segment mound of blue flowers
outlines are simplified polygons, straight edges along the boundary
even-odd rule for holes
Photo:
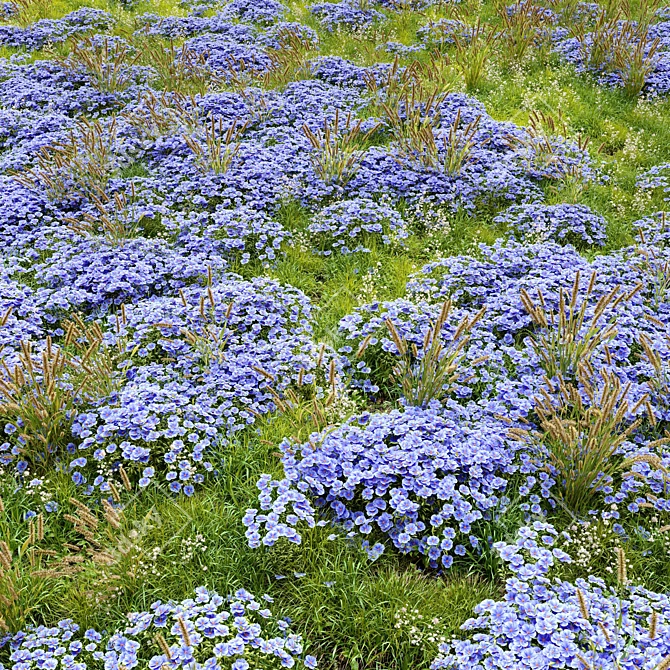
[[[273,615],[267,605],[273,601],[268,595],[258,600],[243,588],[226,598],[204,587],[198,587],[194,597],[180,602],[154,602],[148,611],[128,614],[128,627],[121,630],[103,634],[91,629],[84,631],[72,620],[62,620],[56,627],[35,626],[8,639],[12,670],[45,667],[57,669],[74,668],[81,670],[101,668],[118,670],[142,666],[153,669],[168,667],[206,669],[225,663],[234,670],[247,670],[260,661],[267,668],[316,668],[316,658],[304,654],[302,638],[291,631],[288,622]]]
[[[525,505],[537,512],[540,498],[534,491],[546,493],[550,483],[545,473],[535,476],[536,468],[523,442],[508,438],[508,425],[481,414],[473,416],[458,406],[449,411],[434,406],[357,417],[332,432],[313,436],[307,444],[297,446],[287,441],[281,446],[286,480],[276,481],[265,478],[259,482],[261,511],[250,509],[245,517],[248,538],[252,545],[273,545],[282,535],[295,543],[301,540],[296,528],[300,522],[314,527],[316,516],[310,499],[331,512],[333,519],[351,536],[362,536],[371,558],[378,557],[388,542],[402,552],[424,554],[428,565],[450,567],[454,555],[464,556],[467,550],[477,552],[479,543],[487,540],[478,530],[478,521],[502,514],[509,503],[507,488],[511,480],[522,481],[524,490],[533,504]],[[370,546],[370,540],[378,537],[387,539]]]
[[[531,527],[523,528],[515,544],[501,543],[496,547],[514,575],[506,580],[504,601],[483,601],[477,606],[474,617],[463,625],[464,630],[475,632],[472,638],[443,645],[440,654],[431,667],[435,670],[469,668],[567,668],[578,667],[663,668],[670,658],[670,632],[668,628],[670,602],[667,596],[625,582],[616,587],[606,585],[601,579],[590,577],[572,583],[550,578],[551,569],[558,561],[571,561],[570,556],[556,548],[557,530],[546,524],[536,523]]]

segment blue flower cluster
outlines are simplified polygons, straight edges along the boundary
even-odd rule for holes
[[[154,670],[166,668],[189,668],[193,670],[210,670],[224,665],[232,670],[247,670],[262,662],[264,668],[317,668],[316,658],[305,653],[301,636],[292,632],[287,621],[272,614],[268,606],[273,600],[269,595],[258,599],[242,588],[226,598],[205,587],[197,587],[195,597],[179,602],[154,602],[148,611],[129,613],[127,628],[103,635],[92,629],[83,632],[73,620],[63,620],[53,627],[30,627],[5,640],[9,653],[9,666],[0,663],[1,670],[30,670],[41,668],[56,670],[121,670],[125,668],[144,667]]]
[[[608,587],[602,580],[592,577],[571,582],[549,579],[548,574],[556,562],[569,561],[570,557],[555,547],[557,531],[548,524],[536,523],[529,527],[522,528],[516,543],[512,545],[501,543],[495,546],[514,574],[506,583],[504,601],[485,600],[475,607],[475,617],[468,620],[461,628],[470,634],[468,638],[441,645],[440,654],[431,666],[432,670],[503,668],[512,670],[586,667],[595,668],[615,667],[627,670],[662,667],[670,657],[670,597],[637,586],[622,584],[617,589]]]
[[[398,242],[408,236],[407,226],[399,212],[391,207],[368,198],[356,198],[351,200],[341,201],[321,209],[308,227],[310,238],[316,245],[316,251],[329,256],[334,250],[344,254],[360,252],[370,252],[369,247],[375,239],[387,245]]]
[[[236,39],[231,39],[228,35],[220,33],[205,33],[188,39],[184,44],[183,50],[192,57],[202,59],[206,64],[207,70],[224,77],[232,70],[239,73],[242,69],[262,74],[271,68],[271,62],[266,53],[262,50],[252,45],[239,41],[240,36],[236,35]]]
[[[24,47],[30,50],[40,49],[47,44],[55,44],[64,42],[72,37],[95,31],[107,30],[114,22],[112,15],[104,11],[87,7],[83,7],[66,15],[61,20],[43,19],[24,28],[13,25],[0,25],[0,45],[14,47]]]
[[[137,16],[134,21],[141,27],[136,31],[136,35],[153,35],[171,39],[185,38],[204,33],[218,34],[238,42],[252,42],[255,32],[252,26],[244,23],[232,23],[229,19],[218,12],[212,16],[203,17],[190,14],[186,16],[161,16],[157,14],[148,13]]]
[[[551,481],[545,472],[537,474],[523,442],[508,437],[509,425],[472,408],[467,410],[455,405],[448,410],[436,403],[428,408],[408,408],[383,414],[365,414],[354,418],[335,430],[311,437],[308,443],[298,446],[287,440],[281,446],[286,478],[280,482],[264,476],[259,482],[261,511],[250,509],[244,517],[250,546],[272,546],[281,536],[300,543],[301,537],[295,526],[302,524],[312,527],[317,523],[311,501],[332,513],[332,519],[341,524],[350,537],[361,536],[371,558],[377,557],[384,550],[387,540],[402,553],[420,553],[431,567],[450,567],[455,556],[463,556],[468,551],[477,553],[488,538],[478,530],[480,519],[490,520],[503,513],[508,505],[507,488],[511,479],[524,480],[523,489],[529,497],[525,509],[538,513],[541,495],[546,495]],[[376,537],[382,540],[371,546]]]
[[[194,250],[176,250],[162,240],[138,237],[117,245],[100,238],[85,238],[67,241],[52,247],[46,261],[32,264],[33,270],[39,274],[46,289],[40,293],[46,307],[57,297],[61,310],[68,304],[68,309],[87,313],[106,314],[112,307],[137,301],[151,296],[173,294],[190,284],[202,284],[206,279],[208,268],[218,271],[225,265],[220,256],[200,253]]]
[[[244,265],[252,261],[260,261],[266,265],[273,262],[281,252],[282,243],[290,238],[290,233],[279,223],[271,219],[264,211],[242,206],[235,209],[218,207],[212,212],[171,213],[163,221],[164,225],[170,229],[174,228],[180,245],[195,255],[204,248],[209,248],[213,257],[227,260],[232,266],[237,263]]]
[[[670,163],[653,166],[650,170],[638,176],[636,185],[641,188],[652,190],[657,188],[661,189],[669,195],[664,199],[670,202]]]
[[[213,467],[206,455],[219,441],[275,408],[274,397],[268,388],[269,381],[278,392],[297,380],[300,375],[310,384],[317,354],[309,326],[310,306],[305,296],[295,289],[287,289],[270,280],[257,279],[247,283],[233,277],[207,288],[193,287],[182,290],[179,298],[148,299],[125,309],[123,322],[110,316],[109,344],[124,347],[128,357],[121,364],[125,377],[122,389],[77,416],[72,431],[78,442],[76,457],[70,464],[75,482],[106,491],[118,465],[123,463],[131,476],[138,478],[140,487],[147,486],[157,473],[169,483],[170,491],[192,494],[195,487]]]
[[[229,20],[238,20],[244,22],[255,23],[262,25],[270,25],[280,20],[286,11],[287,7],[277,0],[233,0],[225,5],[221,13],[222,18]]]
[[[550,241],[572,244],[576,246],[603,246],[607,238],[606,230],[607,222],[603,217],[594,213],[585,205],[562,204],[554,205],[528,204],[510,207],[495,218],[493,222],[509,226],[513,234],[522,242],[531,243]]]
[[[355,0],[344,0],[340,2],[326,2],[311,5],[310,10],[319,21],[324,28],[332,32],[341,29],[356,31],[363,31],[369,28],[375,23],[384,19],[384,15],[374,9],[365,9],[360,7]]]

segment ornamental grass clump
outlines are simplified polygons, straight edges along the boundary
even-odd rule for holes
[[[621,88],[628,97],[637,97],[645,88],[654,93],[667,91],[668,87],[666,62],[668,50],[667,37],[663,22],[656,22],[660,15],[657,11],[659,2],[641,2],[633,13],[630,3],[622,3],[621,7],[614,5],[615,12],[608,7],[600,8],[592,26],[583,20],[571,22],[569,37],[558,39],[557,50],[577,66],[577,70],[596,73],[602,83]]]
[[[448,126],[448,133],[442,136],[442,149],[441,168],[447,175],[458,175],[462,169],[471,159],[472,149],[476,146],[484,146],[489,140],[477,140],[477,133],[481,118],[481,114],[472,121],[466,124],[461,124],[461,111],[459,107],[453,122]]]
[[[637,26],[633,27],[629,23],[620,32],[620,36],[615,46],[613,60],[617,75],[621,80],[621,85],[625,93],[632,98],[639,96],[650,76],[657,69],[657,57],[661,44],[660,38],[650,39],[648,31],[641,32]]]
[[[403,124],[414,125],[420,126],[422,122],[429,121],[431,117],[439,117],[437,106],[444,101],[448,91],[451,87],[445,78],[447,74],[447,58],[435,51],[430,51],[428,62],[414,61],[405,67],[401,66],[397,55],[390,68],[380,72],[369,69],[364,73],[363,78],[372,100],[367,105],[367,112],[376,117],[388,117],[386,121],[391,124],[393,132],[402,131],[397,139],[401,144],[404,133]]]
[[[47,18],[50,14],[51,0],[11,0],[7,3],[9,10],[11,19],[21,26],[27,26],[31,23],[38,20]]]
[[[440,105],[445,100],[447,93],[441,93],[436,89],[429,91],[422,86],[413,84],[409,87],[404,86],[394,106],[386,104],[381,105],[391,127],[393,136],[399,147],[400,156],[406,160],[411,157],[415,162],[424,167],[431,168],[435,167],[437,154],[429,154],[430,148],[434,146],[433,128],[439,123],[440,115]],[[430,134],[432,142],[426,143],[425,138]]]
[[[471,318],[467,316],[462,319],[448,343],[444,342],[442,332],[451,312],[451,302],[446,300],[436,320],[426,332],[421,350],[414,344],[409,344],[405,338],[400,336],[392,320],[387,317],[385,324],[398,352],[399,362],[393,367],[393,378],[400,387],[403,399],[408,405],[426,407],[434,400],[440,401],[451,393],[456,382],[463,383],[462,374],[458,368],[465,358],[464,350],[468,345],[471,331],[484,314],[485,310],[481,310]],[[470,366],[483,362],[487,358],[481,357],[473,361],[468,361]],[[365,350],[365,340],[358,351],[359,358]]]
[[[458,79],[451,67],[451,62],[449,58],[446,54],[442,54],[439,50],[434,49],[429,52],[427,61],[414,61],[415,77],[420,81],[424,81],[431,82],[431,85],[437,87],[442,91],[452,90],[456,88]]]
[[[32,615],[36,614],[54,593],[52,587],[45,578],[43,568],[47,558],[38,545],[43,542],[45,534],[44,514],[40,514],[28,522],[26,534],[21,527],[21,533],[12,545],[6,540],[0,541],[0,659],[2,653],[3,633],[13,633],[21,629]],[[0,503],[0,514],[4,511]]]
[[[22,342],[17,364],[10,370],[4,362],[0,384],[0,416],[4,424],[5,433],[14,438],[15,445],[11,452],[26,465],[30,463],[43,469],[51,467],[55,459],[63,456],[63,451],[72,438],[71,428],[81,406],[109,394],[114,388],[114,359],[112,353],[103,343],[103,334],[98,324],[85,324],[76,318],[68,323],[63,343],[57,347],[49,335],[41,352],[36,355],[31,341]]]
[[[544,370],[551,379],[559,374],[562,378],[575,378],[581,368],[589,364],[594,354],[617,334],[615,309],[627,296],[618,286],[599,298],[594,307],[591,300],[596,280],[596,272],[592,274],[584,296],[580,294],[581,272],[577,271],[570,295],[563,288],[559,289],[558,314],[547,308],[542,293],[538,291],[537,304],[525,289],[521,289],[521,301],[537,330],[530,335],[529,341],[540,360]]]
[[[639,247],[637,251],[639,256],[635,263],[642,271],[653,291],[652,303],[657,310],[664,304],[667,303],[670,296],[670,260],[667,260],[667,254],[651,245],[645,245]]]
[[[348,418],[356,409],[356,401],[350,398],[338,374],[336,359],[327,354],[326,344],[322,344],[319,348],[312,374],[306,374],[305,369],[301,369],[296,380],[291,386],[279,391],[274,388],[276,377],[264,369],[256,366],[253,368],[269,381],[268,389],[278,410],[291,423],[294,440],[305,440],[315,431],[320,432],[330,426]],[[305,381],[311,377],[310,383]]]
[[[619,29],[620,12],[612,13],[606,8],[601,8],[597,16],[591,32],[586,32],[586,24],[579,22],[572,24],[571,31],[579,43],[585,58],[587,68],[597,71],[608,67],[611,63]]]
[[[342,125],[338,108],[332,123],[325,119],[323,123],[323,130],[314,131],[306,124],[302,125],[302,130],[312,147],[311,162],[316,174],[326,183],[334,182],[340,185],[344,185],[354,177],[363,158],[365,146],[380,126],[377,123],[367,131],[362,131],[363,121],[359,119],[354,121],[350,111]]]
[[[644,247],[650,246],[663,249],[670,245],[670,220],[668,220],[667,211],[660,211],[637,221],[632,224],[636,231],[639,241],[637,246],[641,253],[644,253]]]
[[[197,52],[185,46],[177,48],[172,40],[167,48],[160,45],[148,49],[147,58],[156,74],[155,87],[160,91],[168,91],[186,95],[200,94],[204,95],[213,79],[213,75],[207,67],[207,59],[206,54]]]
[[[497,10],[503,26],[502,36],[506,44],[505,53],[517,61],[522,60],[527,53],[542,42],[546,42],[550,33],[547,27],[553,18],[551,11],[528,0],[517,0],[511,5],[506,7],[504,2],[497,4]]]
[[[578,193],[584,191],[595,176],[590,166],[590,159],[587,150],[590,140],[588,136],[577,135],[576,142],[568,139],[566,125],[550,115],[535,112],[530,115],[528,124],[521,133],[508,134],[506,140],[511,150],[515,152],[526,170],[540,178],[567,181]]]
[[[206,172],[210,170],[218,174],[225,174],[228,170],[241,148],[241,138],[248,126],[248,122],[243,124],[234,119],[224,133],[224,123],[221,117],[217,121],[212,114],[209,123],[205,123],[204,146],[198,138],[187,135],[182,137],[195,157],[196,163],[200,168]]]
[[[646,407],[648,417],[653,428],[658,422],[670,423],[670,334],[656,341],[652,341],[647,335],[641,334],[639,340],[645,358],[650,367],[648,385],[650,396],[650,400]]]
[[[594,507],[594,494],[598,489],[610,484],[614,478],[628,472],[634,460],[628,459],[620,453],[620,447],[632,438],[643,419],[631,421],[630,417],[636,415],[638,409],[644,406],[646,395],[632,407],[628,400],[630,385],[623,386],[617,377],[603,370],[599,379],[590,379],[580,374],[579,386],[560,380],[557,386],[548,383],[548,390],[543,389],[536,401],[535,412],[539,421],[539,440],[546,450],[549,471],[556,480],[555,494],[566,509],[577,515],[582,515]]]
[[[291,81],[309,77],[309,58],[314,54],[318,39],[315,35],[305,34],[289,27],[281,27],[275,35],[277,43],[273,48],[267,50],[267,55],[270,61],[270,66],[268,70],[263,76],[263,88],[267,90],[284,86]]]
[[[117,121],[113,117],[110,122],[90,121],[82,116],[66,140],[40,147],[36,159],[36,165],[25,173],[14,173],[14,179],[31,189],[44,188],[51,199],[57,202],[68,202],[82,198],[89,199],[93,196],[100,197],[104,194],[108,183],[120,161],[114,150],[118,133]]]
[[[210,268],[208,275],[208,284],[206,294],[200,297],[199,312],[201,319],[198,328],[181,327],[180,333],[192,348],[196,356],[200,359],[205,370],[209,370],[214,363],[219,364],[223,363],[228,342],[232,332],[229,327],[230,318],[234,305],[233,300],[229,303],[221,319],[216,309],[216,299],[212,290],[212,273]],[[157,323],[156,327],[170,327],[170,324],[163,324]],[[182,300],[185,307],[188,305],[182,292]]]
[[[454,31],[453,35],[455,46],[455,52],[453,56],[453,62],[463,77],[467,91],[475,91],[483,81],[491,54],[496,34],[494,30],[483,26],[479,17],[476,23],[468,28],[463,34]]]
[[[454,118],[447,128],[440,127],[441,113],[440,109],[449,94],[435,90],[427,94],[423,87],[412,86],[410,90],[406,90],[394,109],[386,103],[383,107],[391,127],[394,139],[397,143],[400,162],[428,169],[438,169],[451,176],[457,175],[470,160],[473,147],[484,146],[488,140],[478,140],[477,136],[481,114],[466,124],[461,121],[461,108],[457,110]]]
[[[196,98],[192,95],[186,95],[176,92],[164,91],[158,96],[151,90],[143,92],[136,105],[120,114],[138,133],[141,137],[155,140],[163,136],[185,131],[192,135],[201,128],[200,112]]]
[[[416,402],[419,397],[426,400],[430,397],[445,399],[449,396],[469,399],[473,392],[472,380],[477,376],[489,353],[476,341],[485,321],[481,307],[476,311],[457,307],[453,309],[440,302],[413,302],[404,298],[392,301],[364,305],[340,321],[340,331],[348,343],[338,351],[346,357],[345,368],[351,376],[352,384],[366,393],[394,401],[402,399],[405,391],[409,396],[401,402]],[[436,323],[443,319],[437,339]],[[474,334],[476,342],[474,348],[469,345]]]
[[[0,631],[10,631],[7,619],[13,624],[11,611],[13,607],[17,602],[19,598],[18,592],[14,582],[16,581],[13,574],[13,556],[9,547],[4,540],[0,544],[0,603],[4,611],[0,616]]]
[[[105,38],[101,40],[95,37],[85,37],[73,45],[67,57],[59,59],[61,64],[65,70],[76,73],[83,69],[95,84],[98,89],[107,93],[117,93],[125,90],[134,82],[133,67],[140,60],[141,54],[124,40]]]
[[[81,209],[79,218],[69,216],[62,218],[72,230],[82,235],[92,237],[101,234],[111,245],[120,245],[126,240],[136,237],[140,231],[140,221],[142,217],[137,215],[134,205],[137,199],[135,187],[131,182],[129,200],[124,193],[116,192],[111,196],[101,190],[97,193],[90,193],[89,198],[94,208],[93,213]]]
[[[161,523],[161,517],[153,509],[140,520],[129,523],[121,504],[120,492],[114,488],[111,492],[111,499],[103,499],[100,505],[87,505],[72,497],[62,503],[65,514],[37,515],[29,520],[27,536],[15,534],[8,542],[0,542],[0,601],[10,637],[15,634],[14,643],[45,604],[60,596],[64,582],[94,574],[96,578],[95,599],[97,603],[108,601],[118,594],[118,585],[135,577],[138,566],[145,555],[141,545],[145,535]],[[8,637],[0,645],[0,662],[6,661]],[[66,538],[59,537],[60,518],[65,522]]]

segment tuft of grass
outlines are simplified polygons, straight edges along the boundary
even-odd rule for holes
[[[594,353],[616,335],[616,306],[628,297],[624,293],[620,293],[617,287],[597,301],[592,317],[587,321],[586,314],[590,304],[596,279],[596,272],[592,274],[584,295],[580,295],[580,286],[581,274],[577,271],[571,293],[567,293],[562,288],[559,292],[559,304],[557,312],[547,308],[542,294],[538,292],[537,302],[522,288],[521,301],[537,329],[530,341],[548,377],[552,379],[558,375],[564,378],[574,379],[589,366]]]
[[[18,437],[19,451],[23,460],[47,472],[67,444],[79,404],[83,401],[91,402],[110,393],[113,388],[114,355],[103,343],[103,334],[97,322],[89,326],[75,316],[66,326],[66,334],[62,346],[53,345],[50,335],[39,355],[34,352],[29,341],[22,342],[17,364],[10,370],[5,363],[0,373],[0,419],[12,426]]]
[[[415,345],[410,345],[405,338],[401,337],[390,319],[386,319],[386,326],[399,354],[399,359],[393,370],[393,377],[400,387],[403,397],[409,405],[423,407],[435,400],[440,401],[453,391],[453,387],[460,377],[459,365],[464,356],[464,350],[469,341],[469,334],[474,326],[484,314],[483,309],[471,318],[465,317],[458,326],[449,342],[443,341],[442,330],[451,312],[451,301],[446,301],[443,305],[438,317],[426,333],[421,350]],[[361,356],[371,338],[366,338],[359,349],[358,355]],[[481,359],[473,363],[481,362],[486,359]]]
[[[627,417],[635,415],[644,402],[644,397],[632,407],[628,401],[629,386],[623,387],[617,377],[603,370],[598,378],[588,379],[582,374],[578,385],[560,379],[556,386],[550,383],[548,391],[544,390],[536,402],[535,411],[539,419],[540,431],[537,437],[547,450],[549,469],[556,480],[558,499],[569,513],[580,517],[594,507],[593,497],[598,489],[615,478],[625,476],[636,462],[644,461],[668,475],[659,458],[651,454],[627,460],[617,453],[620,446],[629,439],[643,422],[641,418],[631,422]],[[589,398],[590,404],[586,406],[581,394]],[[649,445],[654,447],[666,440]]]

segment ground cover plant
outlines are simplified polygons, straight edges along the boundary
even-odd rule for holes
[[[571,0],[53,0],[9,0],[0,8],[0,670],[64,670],[325,668],[330,670],[615,669],[668,670],[670,660],[670,12],[657,0],[588,3]]]

